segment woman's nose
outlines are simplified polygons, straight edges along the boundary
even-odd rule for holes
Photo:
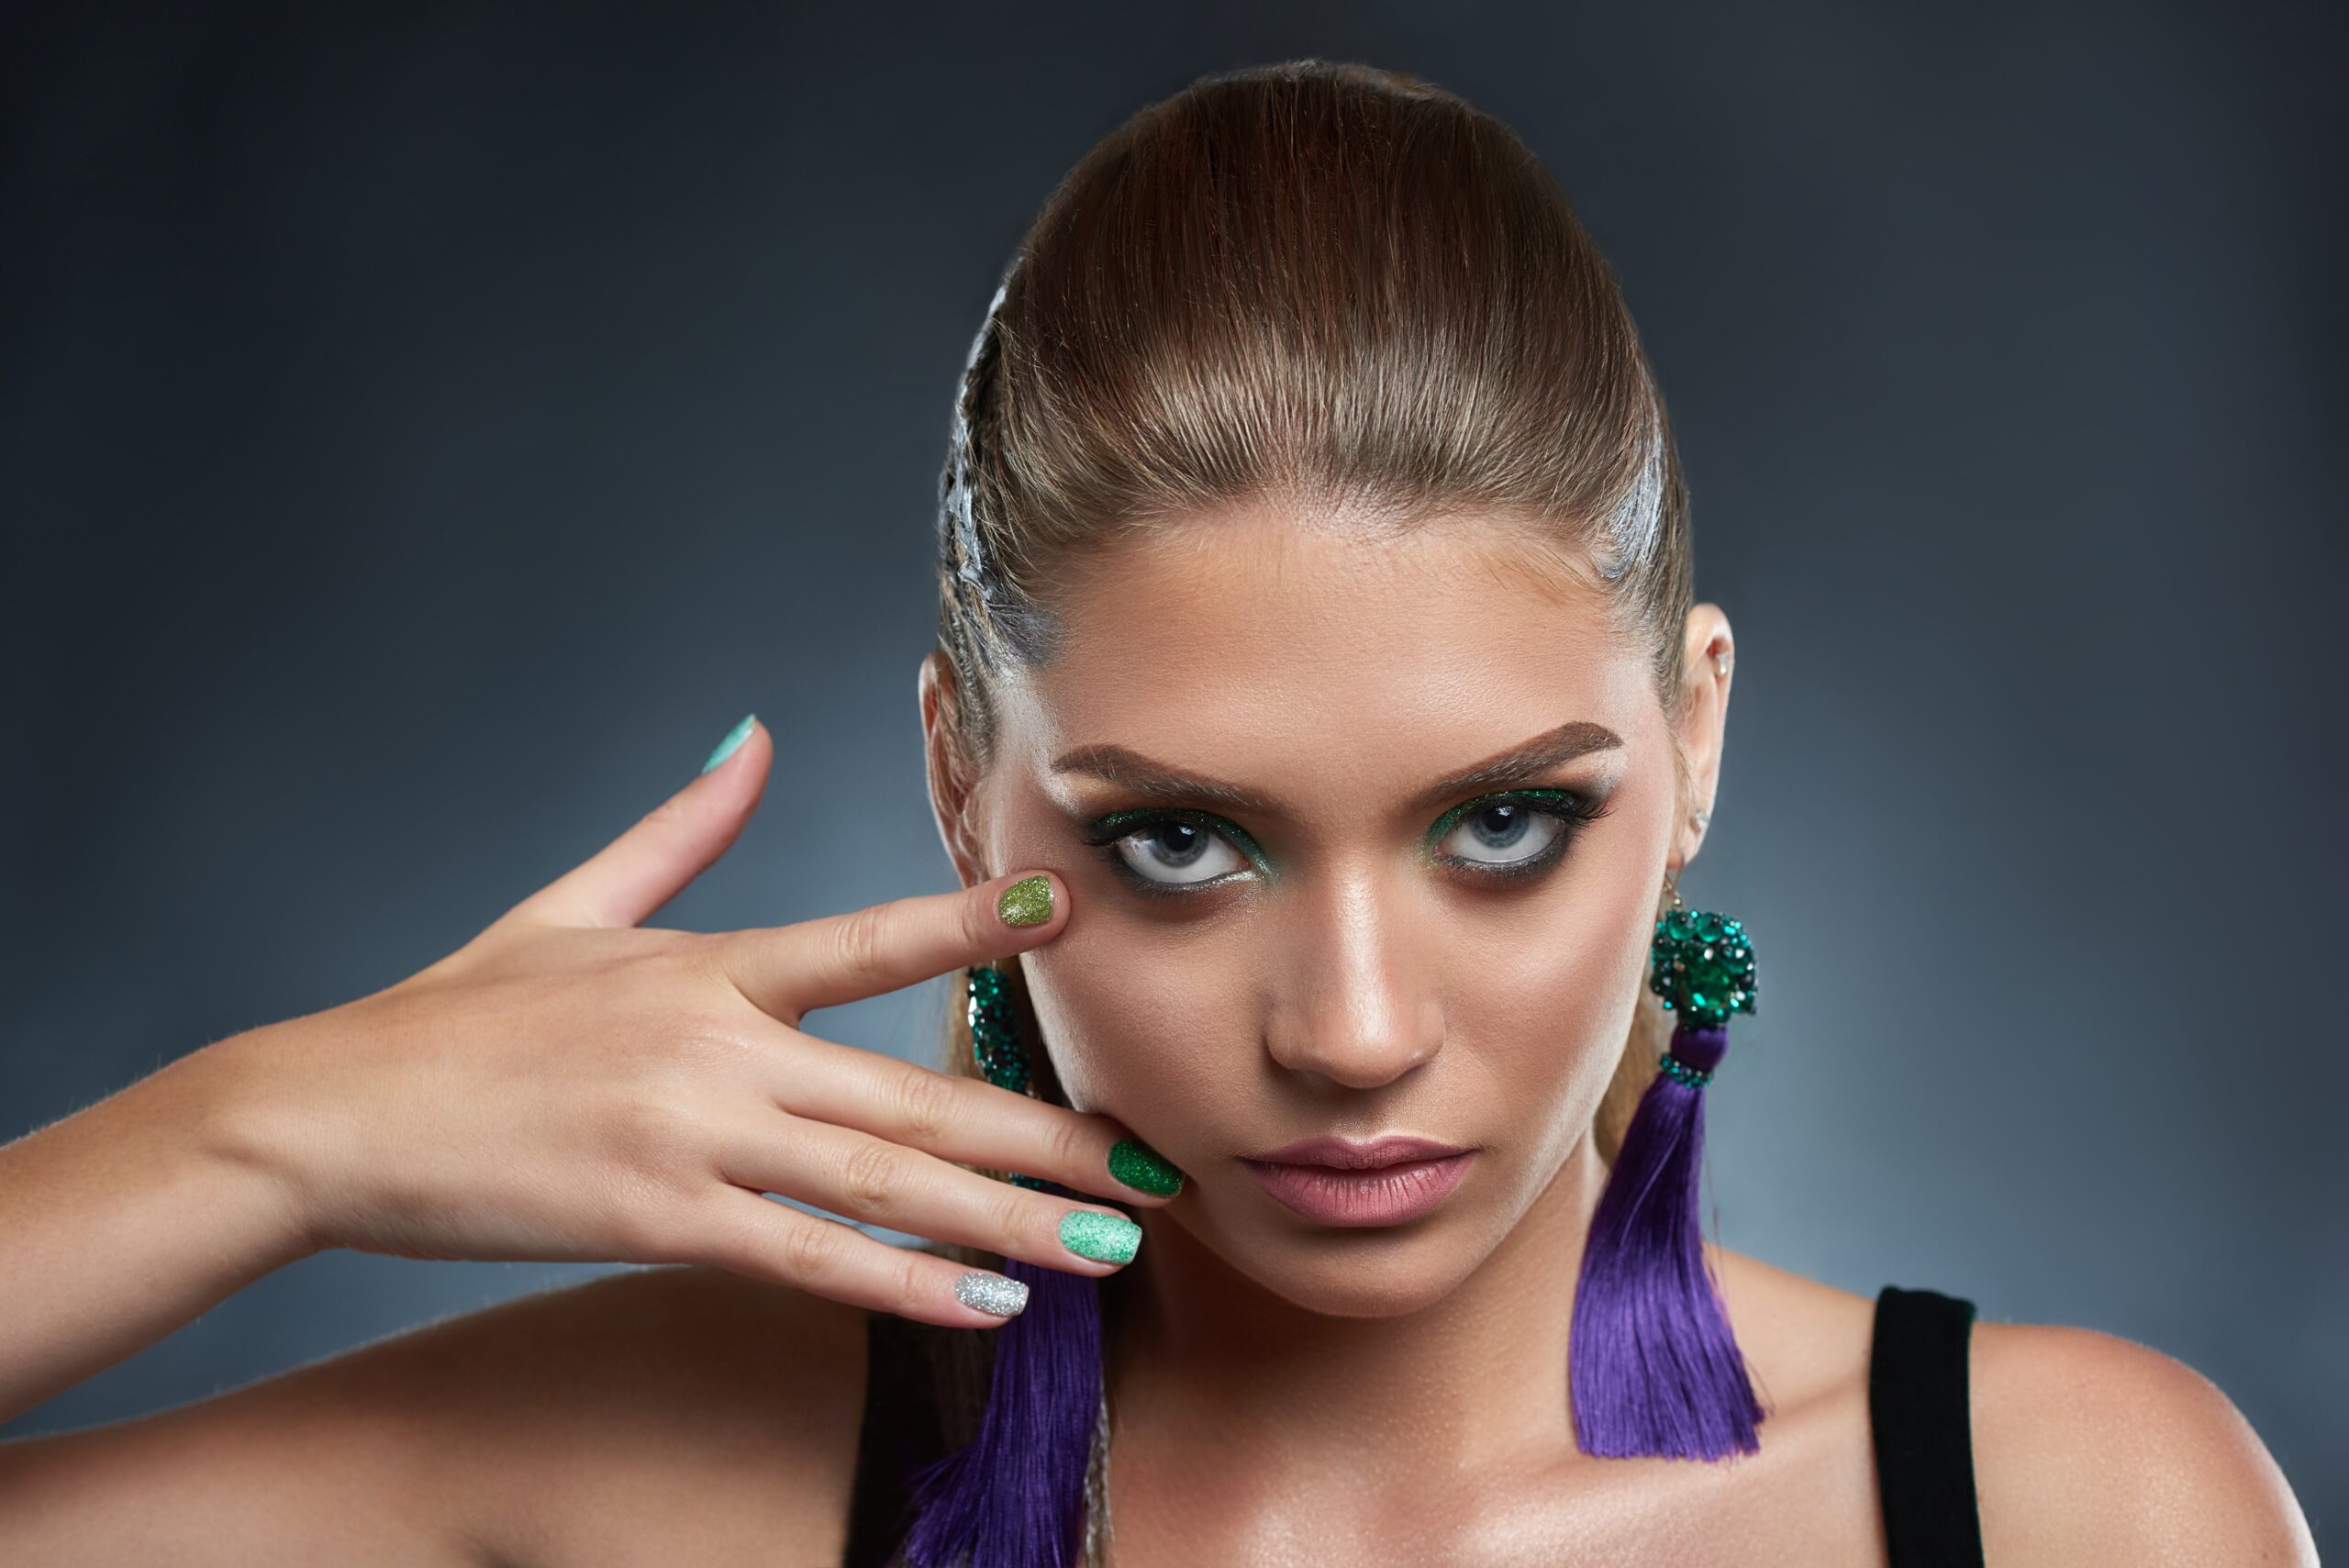
[[[1285,980],[1266,1028],[1266,1049],[1277,1062],[1293,1071],[1314,1073],[1354,1089],[1375,1089],[1432,1059],[1442,1046],[1443,1019],[1426,943],[1411,940],[1404,913],[1379,899],[1375,887],[1364,882],[1334,889],[1325,906],[1306,915],[1290,951],[1284,955]]]

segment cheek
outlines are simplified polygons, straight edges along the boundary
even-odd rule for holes
[[[1100,921],[1091,932],[1068,931],[1047,948],[1023,954],[1029,994],[1063,1088],[1076,1109],[1110,1114],[1132,1126],[1163,1121],[1163,1106],[1183,1106],[1187,1122],[1211,1116],[1219,1093],[1236,1095],[1253,1081],[1249,1059],[1256,1038],[1244,955],[1218,951],[1212,944],[1149,942],[1118,931],[1113,921]]]
[[[1447,1049],[1466,1053],[1495,1095],[1512,1141],[1538,1165],[1555,1165],[1588,1127],[1620,1061],[1643,984],[1653,900],[1637,878],[1623,878],[1620,885],[1586,885],[1567,914],[1548,923],[1542,940],[1464,960],[1463,976],[1447,1008]]]
[[[1577,846],[1559,888],[1518,921],[1460,945],[1446,1006],[1448,1049],[1464,1051],[1500,1101],[1514,1140],[1537,1165],[1555,1165],[1588,1129],[1620,1060],[1642,994],[1663,856],[1663,827],[1670,806],[1652,797],[1655,792],[1627,784],[1603,827]]]

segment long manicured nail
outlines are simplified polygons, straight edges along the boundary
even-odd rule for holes
[[[1130,1218],[1087,1210],[1072,1210],[1065,1214],[1059,1227],[1060,1240],[1073,1252],[1090,1260],[1121,1264],[1132,1261],[1141,1238],[1141,1229]]]
[[[1041,873],[1026,877],[1008,886],[998,897],[998,914],[1006,924],[1015,927],[1030,927],[1048,922],[1053,914],[1053,895],[1050,880]]]
[[[1027,1304],[1030,1289],[1028,1284],[996,1273],[975,1271],[963,1273],[956,1282],[955,1294],[962,1303],[975,1309],[997,1317],[1008,1318],[1019,1315]]]
[[[700,770],[703,774],[710,772],[726,761],[751,734],[755,723],[755,715],[746,715],[718,743]]]
[[[1127,1138],[1115,1145],[1108,1155],[1108,1167],[1111,1176],[1124,1184],[1152,1195],[1171,1196],[1180,1193],[1185,1179],[1182,1172],[1140,1139]]]

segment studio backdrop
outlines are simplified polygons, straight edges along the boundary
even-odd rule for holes
[[[737,848],[658,919],[697,929],[776,924],[952,884],[926,798],[914,676],[935,625],[931,523],[952,390],[1000,267],[1054,179],[1126,115],[1211,71],[1306,54],[1426,75],[1511,124],[1552,167],[1620,274],[1671,406],[1694,500],[1698,594],[1729,610],[1740,654],[1715,827],[1687,880],[1693,901],[1742,917],[1771,972],[1710,1129],[1707,1213],[1724,1245],[1860,1294],[1891,1282],[1957,1289],[1991,1318],[2084,1325],[2151,1344],[2217,1381],[2272,1447],[2323,1541],[2349,1527],[2342,944],[2343,321],[2337,9],[2227,6],[1453,5],[45,7],[0,31],[0,487],[8,692],[0,816],[0,1139],[43,1126],[215,1038],[372,992],[437,959],[680,785],[739,715],[757,711],[779,751],[764,803]],[[325,1254],[262,1280],[173,1337],[0,1429],[48,1432],[184,1401],[440,1316],[597,1271]],[[946,993],[934,984],[813,1019],[830,1038],[927,1059]]]

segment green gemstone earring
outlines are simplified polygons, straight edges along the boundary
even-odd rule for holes
[[[1030,1059],[1010,998],[1008,975],[994,964],[971,965],[966,972],[967,1011],[975,1066],[989,1084],[1016,1092],[1034,1095]],[[1043,1180],[1020,1173],[1008,1173],[1011,1184],[1035,1190],[1048,1190]]]
[[[1753,1013],[1756,994],[1756,971],[1753,949],[1740,920],[1713,912],[1689,909],[1681,899],[1675,879],[1666,884],[1674,906],[1655,921],[1648,988],[1660,998],[1664,1008],[1677,1015],[1676,1036],[1681,1030],[1720,1030],[1733,1012]],[[1710,1081],[1712,1069],[1687,1062],[1668,1048],[1660,1062],[1664,1071],[1687,1086],[1701,1087]]]
[[[1730,1015],[1754,1009],[1754,955],[1741,921],[1714,912],[1687,909],[1668,873],[1672,906],[1655,919],[1648,985],[1676,1019],[1672,1038],[1628,1125],[1590,1222],[1570,1329],[1569,1376],[1576,1440],[1584,1451],[1609,1457],[1655,1456],[1714,1460],[1759,1448],[1755,1428],[1764,1417],[1703,1251],[1698,1201],[1706,1086],[1726,1051]]]

